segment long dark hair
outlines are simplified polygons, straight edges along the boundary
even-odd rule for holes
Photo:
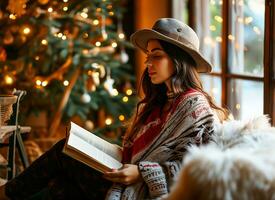
[[[198,72],[196,70],[195,63],[191,56],[184,51],[180,48],[174,45],[164,41],[158,40],[160,44],[166,53],[172,61],[174,65],[175,71],[171,78],[172,84],[172,88],[174,93],[180,93],[188,89],[192,89],[196,90],[200,92],[205,96],[208,101],[211,108],[216,111],[218,116],[221,121],[228,118],[228,111],[225,109],[220,107],[216,104],[211,96],[204,91]],[[154,107],[157,106],[163,107],[167,100],[166,90],[167,90],[165,83],[157,84],[153,84],[150,79],[148,72],[148,68],[146,68],[142,76],[141,83],[140,87],[142,88],[144,94],[144,98],[137,104],[136,113],[132,121],[132,124],[129,128],[125,136],[125,139],[131,139],[139,129],[142,126]]]

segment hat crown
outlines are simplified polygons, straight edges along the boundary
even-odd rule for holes
[[[157,20],[153,26],[152,29],[169,37],[172,39],[176,40],[185,44],[191,48],[196,49],[194,50],[199,50],[199,39],[197,35],[193,30],[192,28],[180,21],[172,18],[162,18],[158,20]]]

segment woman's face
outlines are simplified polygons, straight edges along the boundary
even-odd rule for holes
[[[151,82],[154,84],[158,84],[165,83],[168,88],[169,92],[171,89],[171,79],[170,79],[175,70],[174,67],[172,60],[170,58],[165,52],[161,46],[158,40],[149,40],[147,47],[147,58],[145,63],[146,63],[148,69],[149,77],[151,78]]]

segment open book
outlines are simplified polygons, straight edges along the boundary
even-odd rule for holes
[[[63,152],[73,158],[99,171],[103,173],[109,171],[112,169],[118,169],[122,167],[122,162],[121,164],[122,156],[122,148],[117,145],[108,142],[104,140],[90,132],[84,129],[72,122],[71,121],[70,132],[69,130],[66,143],[63,149]]]

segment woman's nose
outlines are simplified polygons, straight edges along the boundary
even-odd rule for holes
[[[151,59],[147,59],[145,62],[146,67],[151,67],[152,65],[151,61],[149,60]]]

